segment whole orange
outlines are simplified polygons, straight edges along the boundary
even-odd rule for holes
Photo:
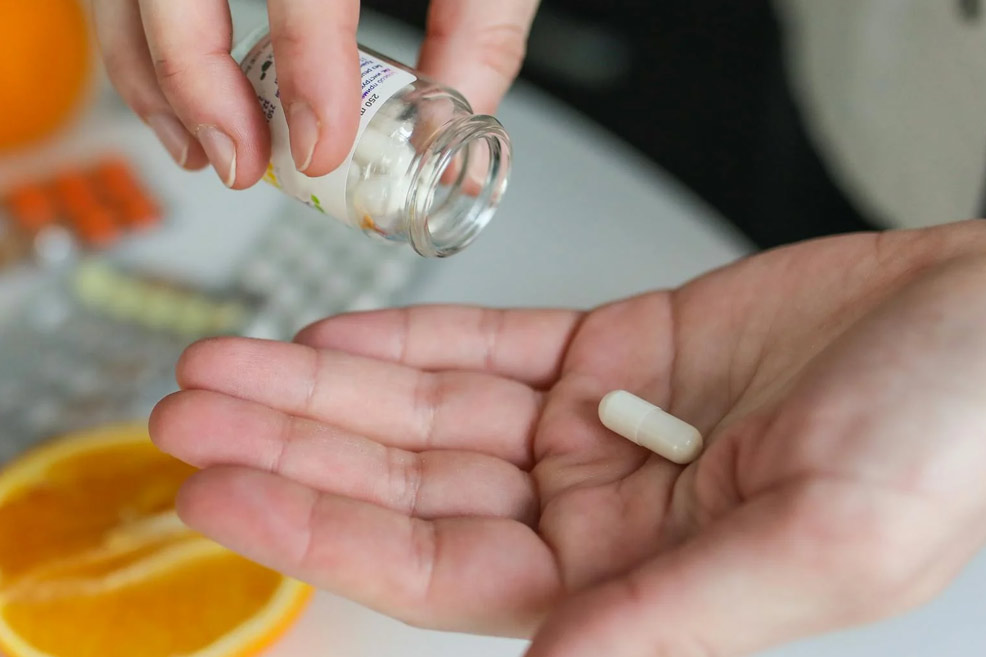
[[[85,93],[91,65],[91,52],[87,17],[80,0],[0,0],[0,150],[26,145],[50,135],[65,123],[78,107]]]

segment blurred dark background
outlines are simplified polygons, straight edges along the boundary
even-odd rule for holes
[[[759,246],[766,247],[821,235],[874,227],[844,198],[812,148],[792,96],[785,74],[779,25],[769,0],[610,0],[544,0],[530,39],[529,56],[521,76],[581,111],[662,166],[718,210]],[[424,26],[428,0],[370,0],[363,4],[420,28]]]

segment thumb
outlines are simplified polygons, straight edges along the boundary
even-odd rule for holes
[[[883,616],[914,604],[933,588],[914,575],[918,570],[902,550],[915,527],[885,518],[886,500],[868,489],[865,496],[845,493],[849,483],[815,482],[763,496],[714,523],[693,538],[630,573],[577,596],[548,619],[535,638],[527,657],[739,657],[794,639]]]

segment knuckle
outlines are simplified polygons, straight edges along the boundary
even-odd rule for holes
[[[301,407],[306,414],[315,414],[320,403],[321,396],[320,392],[322,383],[322,377],[327,368],[326,359],[326,352],[320,349],[310,349],[310,354],[311,364],[306,374],[307,380],[306,380],[304,397],[301,403]]]
[[[281,27],[272,34],[271,38],[278,57],[285,60],[295,57],[305,49],[308,39],[304,32],[304,30],[293,24],[288,24]]]
[[[172,83],[185,74],[188,69],[188,63],[172,57],[164,57],[155,59],[153,63],[155,72],[159,81],[163,84]]]
[[[409,543],[410,555],[410,569],[413,576],[408,579],[409,590],[405,591],[405,598],[408,602],[406,611],[401,620],[410,625],[425,625],[428,621],[428,611],[431,607],[438,552],[438,534],[434,523],[411,518]]]
[[[283,469],[287,461],[289,452],[294,442],[294,437],[298,427],[300,420],[294,416],[284,415],[281,420],[278,440],[275,441],[275,446],[270,456],[266,469],[270,473],[280,473]]]
[[[406,452],[393,448],[387,448],[387,462],[388,478],[391,501],[394,507],[413,517],[416,513],[423,476],[424,465],[422,456],[416,453]]]
[[[416,414],[418,418],[419,434],[425,446],[433,444],[438,410],[441,400],[445,393],[445,387],[441,375],[423,372],[418,375],[418,380],[414,394],[414,405]]]
[[[191,89],[199,87],[208,81],[215,85],[227,75],[227,67],[231,61],[228,51],[211,51],[178,53],[172,52],[162,53],[153,60],[153,68],[160,86],[174,93],[189,93]]]
[[[485,336],[485,340],[482,365],[490,372],[495,369],[498,358],[498,349],[503,331],[507,312],[501,309],[485,308],[480,311],[479,320],[479,335]]]
[[[170,446],[170,436],[169,427],[173,408],[180,393],[173,393],[157,403],[151,412],[148,419],[148,426],[149,436],[154,445],[163,451],[167,452]]]
[[[527,49],[527,32],[522,26],[504,24],[485,29],[478,36],[477,45],[481,54],[482,63],[492,69],[505,75],[512,76],[519,70]]]

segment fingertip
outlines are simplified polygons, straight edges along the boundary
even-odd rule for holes
[[[295,561],[305,551],[312,509],[318,496],[314,490],[268,473],[237,466],[209,467],[191,476],[180,489],[176,499],[176,510],[181,520],[194,530],[208,536],[219,543],[260,563],[274,566]]]
[[[330,348],[334,339],[338,336],[344,336],[364,326],[367,316],[373,314],[369,312],[357,311],[359,312],[346,313],[318,320],[301,329],[295,336],[293,342],[308,346]]]
[[[231,137],[232,131],[228,131],[221,126],[205,124],[196,128],[196,136],[207,159],[212,165],[219,178],[227,188],[238,190],[246,189],[257,183],[265,172],[269,158],[269,149],[244,135],[237,138]]]
[[[318,8],[319,16],[315,24],[308,14],[312,7],[287,3],[271,3],[271,33],[277,64],[278,86],[288,126],[290,152],[297,170],[308,177],[319,177],[337,170],[352,150],[358,129],[361,87],[360,62],[355,33],[356,14],[349,7],[334,7],[336,22],[327,25],[323,9]]]
[[[214,515],[213,509],[216,505],[216,499],[210,494],[215,488],[216,475],[220,468],[205,469],[191,475],[183,484],[176,495],[175,506],[179,518],[191,529],[207,534],[208,519]]]
[[[192,140],[188,150],[183,168],[188,171],[199,171],[205,168],[209,163],[207,156],[201,146],[196,140]]]
[[[203,97],[189,97],[190,92],[177,80],[170,80],[164,87],[177,117],[156,118],[151,125],[172,156],[179,165],[189,170],[197,170],[210,163],[220,181],[227,187],[238,190],[250,187],[261,179],[270,160],[270,133],[255,94],[244,76],[238,69],[231,72],[215,71],[214,76],[233,79],[215,82],[213,86],[227,91]],[[202,85],[202,81],[186,84],[189,88]]]
[[[312,342],[316,337],[320,329],[318,328],[327,320],[323,319],[322,320],[318,320],[304,327],[297,332],[292,339],[294,343],[307,346],[312,346]]]
[[[296,169],[300,172],[306,172],[311,166],[316,148],[321,140],[322,122],[309,103],[305,101],[296,101],[285,107],[285,114],[289,127],[289,136],[290,146]]]
[[[195,473],[184,482],[176,497],[176,510],[180,518],[190,527],[214,538],[221,543],[229,545],[241,530],[242,518],[250,516],[256,505],[255,496],[250,493],[253,488],[263,484],[263,479],[269,475],[241,467],[223,465],[206,468]]]
[[[390,309],[386,310],[354,312],[335,316],[318,321],[301,330],[295,337],[294,342],[301,345],[317,349],[327,349],[366,357],[390,360],[398,360],[407,338],[404,334],[407,324],[406,314],[403,310]]]
[[[169,433],[168,429],[172,415],[173,408],[176,403],[176,399],[180,393],[172,393],[162,399],[155,405],[150,414],[148,420],[148,429],[151,440],[161,451],[170,454],[168,439]]]
[[[215,436],[231,422],[230,417],[224,414],[226,397],[218,394],[200,390],[178,391],[162,399],[153,409],[149,421],[151,439],[160,450],[196,467],[210,466],[210,454],[215,451]]]
[[[433,78],[457,90],[467,98],[476,113],[493,114],[519,73],[527,49],[528,33],[539,3],[535,0],[512,0],[508,2],[491,3],[480,0],[432,0],[428,16],[427,33],[420,53],[419,66],[422,71]]]
[[[188,346],[179,357],[175,367],[176,381],[181,389],[199,388],[203,380],[202,373],[225,369],[225,362],[226,358],[223,353],[224,344],[235,338],[213,337],[197,341]]]
[[[289,129],[292,156],[298,171],[309,177],[320,177],[337,170],[346,160],[353,148],[358,130],[358,115],[354,108],[358,107],[359,95],[355,93],[341,93],[329,103],[323,103],[320,111],[312,110],[310,104],[303,101],[293,103],[290,108]]]
[[[178,385],[181,389],[187,389],[189,387],[189,378],[188,374],[194,366],[194,362],[198,354],[201,350],[200,343],[203,341],[197,341],[186,347],[177,360],[175,366],[175,378]]]
[[[327,320],[320,320],[309,325],[303,328],[292,338],[292,342],[302,346],[314,348],[320,348],[320,337],[323,330],[322,325]]]
[[[269,163],[271,159],[270,136],[269,130],[265,124],[256,129],[249,138],[245,136],[242,140],[238,140],[236,149],[237,157],[237,165],[236,172],[233,182],[229,187],[235,190],[242,190],[252,187],[260,181],[266,172]]]
[[[178,384],[183,390],[200,390],[276,407],[291,406],[310,393],[311,379],[318,357],[314,350],[308,347],[279,341],[240,337],[213,337],[194,343],[180,356],[176,369]]]
[[[172,113],[165,111],[151,113],[144,119],[146,124],[152,129],[159,141],[165,148],[174,161],[181,167],[185,166],[194,141],[192,136]]]

